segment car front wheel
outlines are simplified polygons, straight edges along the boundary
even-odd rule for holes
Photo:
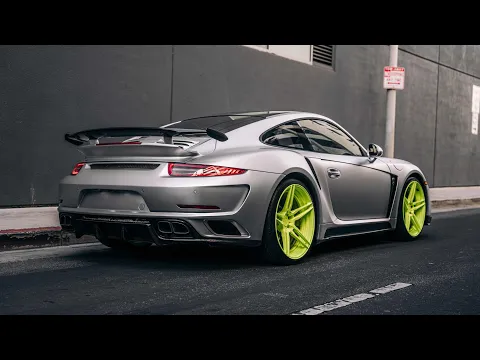
[[[411,176],[406,182],[400,198],[399,207],[397,218],[397,224],[395,232],[396,237],[400,240],[412,240],[418,238],[421,234],[425,225],[426,211],[426,200],[424,188],[417,178]]]

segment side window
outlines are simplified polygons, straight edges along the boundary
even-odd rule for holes
[[[317,152],[338,155],[365,156],[364,155],[360,147],[345,133],[336,127],[322,120],[302,120],[298,122],[302,127],[306,135],[310,141],[314,151]]]
[[[302,150],[310,150],[310,144],[304,133],[302,129],[297,122],[292,122],[283,124],[275,128],[270,130],[262,136],[262,140],[265,144],[284,147],[294,148]]]

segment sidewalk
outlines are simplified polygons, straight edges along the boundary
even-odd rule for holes
[[[435,188],[431,188],[430,191],[431,191],[432,203],[447,202],[452,202],[463,203],[471,201],[476,202],[480,201],[480,186],[473,187],[457,187]]]
[[[60,226],[56,207],[35,207],[33,208],[14,208],[0,209],[0,240],[3,242],[7,238],[17,243],[20,241],[34,238],[49,239],[50,242],[57,243],[70,242],[65,238],[61,238]],[[458,207],[480,206],[480,186],[476,187],[461,187],[439,188],[431,188],[431,199],[434,212],[447,208]]]
[[[0,209],[0,235],[5,234],[9,234],[35,232],[59,231],[61,229],[59,222],[57,208],[55,207],[36,207],[32,208],[14,208]]]

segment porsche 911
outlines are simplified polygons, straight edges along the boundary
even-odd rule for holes
[[[107,247],[129,249],[189,242],[258,247],[267,261],[276,264],[289,265],[302,261],[316,244],[329,239],[376,232],[388,232],[394,239],[411,240],[418,238],[432,219],[428,184],[422,171],[412,163],[398,159],[382,157],[382,147],[372,143],[365,148],[344,128],[332,119],[318,114],[298,111],[263,111],[222,114],[191,118],[158,127],[117,127],[85,130],[65,135],[65,139],[83,154],[83,158],[60,183],[58,212],[62,229],[77,236],[92,235]]]

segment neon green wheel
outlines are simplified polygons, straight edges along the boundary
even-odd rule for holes
[[[413,238],[417,237],[421,233],[424,226],[426,211],[426,203],[424,191],[422,185],[416,180],[412,180],[408,185],[404,193],[402,210],[403,216],[403,221],[408,234]]]
[[[301,259],[307,253],[311,246],[315,232],[315,211],[312,199],[306,188],[301,185],[295,183],[286,187],[281,194],[276,209],[276,217],[275,228],[278,244],[284,255],[293,260]]]

